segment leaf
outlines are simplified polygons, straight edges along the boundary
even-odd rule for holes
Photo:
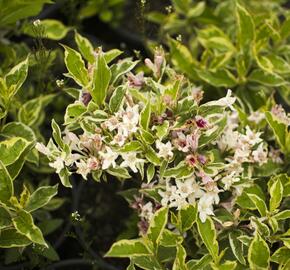
[[[7,227],[11,225],[11,223],[12,223],[10,214],[4,207],[0,207],[0,229],[2,233],[3,230],[2,229]]]
[[[111,112],[113,113],[117,112],[122,104],[127,88],[125,86],[121,85],[114,90],[109,102],[109,107]]]
[[[282,211],[277,214],[273,216],[276,220],[282,220],[289,219],[290,217],[290,210],[285,210],[283,211]]]
[[[224,130],[226,126],[227,122],[227,117],[223,117],[221,120],[216,123],[215,122],[215,126],[217,126],[217,128],[214,128],[213,133],[212,131],[209,135],[208,133],[210,132],[205,132],[200,136],[199,141],[199,147],[202,147],[207,145],[211,142],[217,139],[221,134]]]
[[[161,235],[159,244],[164,247],[176,247],[177,244],[181,244],[183,240],[183,238],[179,235],[169,230],[165,229],[164,229]]]
[[[249,13],[244,7],[237,3],[236,8],[237,23],[238,29],[238,33],[237,33],[239,45],[240,48],[243,49],[248,45],[254,41],[255,37],[255,27],[254,22],[252,17]]]
[[[156,153],[152,147],[148,147],[147,151],[145,152],[145,156],[147,160],[151,163],[152,163],[157,166],[160,165],[161,162],[159,158]]]
[[[60,40],[64,38],[70,30],[71,28],[66,26],[60,21],[53,19],[45,19],[40,21],[40,25],[39,26],[35,26],[32,24],[25,27],[24,26],[23,32],[26,34],[36,38],[39,36],[38,31],[35,30],[35,27],[39,27],[43,33],[43,38],[46,38],[54,40]]]
[[[280,122],[273,114],[269,112],[265,112],[266,119],[272,130],[275,136],[276,140],[281,148],[282,152],[286,153],[290,153],[290,133],[288,132],[288,128],[285,124]]]
[[[173,39],[170,39],[169,42],[170,50],[171,60],[174,65],[178,67],[178,69],[184,73],[192,79],[196,79],[195,64],[194,60],[190,52],[187,48],[187,47],[183,45],[179,42]]]
[[[160,238],[165,227],[167,223],[168,215],[168,208],[164,207],[154,213],[154,215],[150,221],[149,227],[147,231],[147,236],[153,243],[158,245]]]
[[[275,251],[275,252],[271,257],[271,261],[277,263],[278,265],[282,265],[287,263],[289,261],[290,255],[290,249],[289,249],[285,247],[282,247]],[[284,269],[286,270],[286,268]]]
[[[14,193],[14,189],[13,185],[12,180],[7,170],[1,160],[0,158],[0,201],[4,203],[8,202],[11,197],[12,197]]]
[[[260,199],[265,200],[265,196],[261,188],[257,185],[252,185],[254,186],[244,188],[243,193],[236,199],[236,203],[242,208],[250,209],[252,210],[256,209],[256,207],[253,201],[249,198],[248,194],[253,194],[257,195]]]
[[[51,126],[53,131],[52,134],[53,137],[58,146],[62,148],[63,150],[64,146],[64,143],[61,136],[61,132],[60,128],[57,123],[56,123],[54,119],[52,119]]]
[[[19,209],[18,213],[17,211],[17,216],[12,219],[14,226],[19,233],[25,236],[33,242],[42,245],[46,245],[45,241],[40,230],[34,223],[31,214],[25,211],[26,210]]]
[[[216,262],[218,261],[219,251],[219,247],[218,245],[216,232],[214,224],[211,218],[209,217],[208,216],[206,220],[203,224],[199,218],[197,218],[197,226],[199,234],[203,241],[203,242],[214,260]]]
[[[177,247],[176,257],[174,262],[172,270],[187,270],[187,268],[185,262],[186,256],[186,252],[184,248],[181,244],[178,244]]]
[[[114,168],[112,167],[106,170],[107,173],[122,179],[130,179],[131,177],[131,176],[126,168],[120,167],[116,167]]]
[[[270,200],[270,211],[272,212],[279,207],[282,200],[283,194],[283,186],[280,180],[278,178],[270,188],[269,191],[271,197]]]
[[[113,244],[109,251],[106,253],[105,257],[118,257],[120,258],[125,257],[146,256],[151,255],[151,252],[142,240],[143,239],[138,239],[134,240],[121,240]]]
[[[104,56],[107,64],[109,64],[111,62],[117,57],[123,53],[123,52],[117,49],[113,49],[111,50],[110,50],[104,53]]]
[[[124,59],[120,61],[112,66],[111,70],[112,72],[111,81],[111,85],[113,85],[117,82],[120,77],[126,74],[132,70],[137,64],[140,61],[132,61],[128,59]]]
[[[255,269],[259,270],[266,269],[264,270],[269,269],[270,263],[269,265],[270,256],[270,252],[269,248],[267,244],[261,237],[258,233],[256,233],[253,240],[250,245],[248,252],[248,258],[249,264],[251,269]]]
[[[264,200],[263,200],[258,196],[255,194],[248,194],[248,196],[254,204],[256,209],[257,209],[262,217],[266,216],[267,211],[267,207]]]
[[[17,65],[12,68],[4,77],[8,91],[9,98],[13,97],[21,87],[26,79],[27,78],[28,70],[28,58],[29,60],[28,56],[24,61],[21,62]]]
[[[90,92],[94,101],[100,106],[103,105],[107,95],[107,92],[110,81],[112,75],[111,71],[106,62],[103,52],[100,51],[97,56],[94,69],[92,85],[92,88]]]
[[[28,126],[20,122],[11,122],[2,127],[1,136],[3,136],[7,138],[16,137],[20,137],[25,139],[28,141],[36,141],[36,137],[33,130]]]
[[[188,270],[199,270],[204,269],[207,265],[208,267],[209,263],[213,260],[212,259],[211,255],[208,254],[204,255],[201,259],[197,260],[192,260],[188,261],[186,265],[187,265]]]
[[[63,45],[63,46],[65,50],[65,55],[64,60],[69,73],[65,75],[72,78],[79,85],[86,88],[89,83],[89,77],[87,69],[85,68],[85,64],[81,56],[78,52],[73,49]]]
[[[197,73],[200,78],[201,79],[207,83],[213,86],[218,87],[233,87],[237,84],[237,80],[233,74],[228,70],[226,69],[222,69],[215,71],[215,72],[207,70],[198,70]]]
[[[249,74],[248,80],[254,82],[267,86],[281,86],[286,84],[287,82],[279,75],[278,74],[265,72],[264,70],[260,69],[254,69],[250,75]]]
[[[87,111],[87,109],[83,104],[79,102],[76,102],[67,106],[64,118],[64,124],[66,125],[71,124],[77,122],[82,115]]]
[[[183,232],[184,232],[190,229],[196,221],[197,219],[197,207],[193,205],[189,204],[187,204],[187,205],[179,210],[178,214],[178,218],[180,222],[180,227],[182,231]]]
[[[18,137],[13,137],[0,142],[0,159],[5,166],[11,165],[12,164],[16,161],[18,160],[21,155],[30,144],[28,141],[22,138]]]
[[[75,41],[77,44],[79,50],[84,58],[91,64],[93,64],[95,61],[94,49],[92,45],[89,40],[81,35],[75,31]]]
[[[19,121],[26,125],[31,126],[35,125],[39,119],[39,115],[40,116],[43,104],[41,98],[37,98],[30,100],[23,104],[18,112],[18,117]]]
[[[148,98],[148,101],[146,105],[143,109],[140,114],[140,123],[141,127],[145,130],[148,130],[150,121],[151,119],[151,111],[150,98]]]
[[[147,166],[147,172],[146,170],[147,174],[146,172],[147,178],[147,183],[150,183],[153,178],[155,174],[155,166],[153,164],[149,164],[148,168]]]
[[[0,236],[0,247],[3,248],[4,248],[23,247],[28,245],[31,244],[31,241],[25,236],[16,231],[13,227],[13,230],[12,228],[10,229],[6,229],[1,231]]]
[[[44,186],[40,187],[32,193],[26,205],[25,210],[29,212],[35,211],[35,210],[44,206],[57,194],[58,187],[58,183],[57,185],[51,186]]]
[[[242,234],[237,231],[233,231],[229,233],[229,241],[231,249],[233,253],[236,258],[241,264],[246,265],[246,263],[243,252],[243,243],[237,239]]]

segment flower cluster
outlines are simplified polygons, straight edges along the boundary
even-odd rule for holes
[[[143,195],[141,201],[136,200],[135,207],[139,212],[141,222],[139,227],[144,229],[150,220],[157,205],[167,206],[178,210],[189,204],[196,205],[201,221],[205,223],[207,216],[214,215],[214,206],[219,204],[223,193],[232,190],[233,194],[240,195],[245,186],[240,179],[251,178],[254,166],[262,166],[267,163],[269,159],[279,163],[281,158],[278,152],[266,144],[262,137],[263,133],[256,128],[257,124],[264,120],[263,112],[254,112],[248,118],[248,124],[242,127],[239,118],[239,114],[235,107],[236,98],[232,96],[232,91],[228,90],[227,95],[217,100],[201,104],[203,93],[200,88],[193,87],[183,77],[169,73],[173,82],[166,87],[158,82],[153,83],[151,79],[145,77],[143,72],[135,75],[131,71],[124,79],[125,92],[117,98],[119,106],[113,111],[105,106],[102,112],[98,107],[94,112],[95,105],[91,95],[83,101],[84,88],[81,100],[75,102],[75,106],[81,106],[87,110],[76,123],[80,124],[75,132],[75,126],[67,124],[63,135],[55,136],[56,145],[51,139],[47,146],[37,143],[37,149],[48,157],[50,166],[54,168],[59,175],[75,173],[81,175],[85,180],[91,173],[95,180],[99,180],[107,174],[123,179],[130,178],[132,173],[141,180],[150,184],[151,190],[155,190],[157,195],[154,204],[149,198],[145,199]],[[156,79],[160,78],[164,63],[163,55],[159,53],[155,58],[154,63],[146,59],[146,64],[153,72]],[[272,110],[281,118],[286,119],[280,107],[276,107]],[[180,80],[179,93],[173,91],[176,79]],[[154,87],[155,91],[146,92],[141,89]],[[110,99],[116,98],[114,94]]]

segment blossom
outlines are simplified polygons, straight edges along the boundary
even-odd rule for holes
[[[255,163],[256,162],[260,164],[258,165],[261,165],[267,162],[267,154],[268,154],[266,149],[263,146],[263,144],[259,144],[258,148],[252,152],[253,159]]]
[[[265,114],[258,111],[254,111],[256,112],[252,112],[248,118],[248,120],[257,124],[261,122],[264,118],[265,120]]]
[[[201,221],[202,222],[204,223],[209,215],[214,215],[213,211],[212,200],[210,197],[203,195],[205,196],[201,197],[198,203],[198,207],[199,217]]]
[[[106,151],[107,152],[100,151],[99,153],[103,160],[102,167],[103,170],[108,169],[111,165],[114,169],[116,165],[115,159],[116,160],[118,158],[119,154],[117,152],[111,151],[113,150],[109,147],[107,146],[105,147]]]
[[[36,149],[41,153],[47,156],[51,155],[51,152],[48,147],[46,147],[43,143],[39,143],[37,142],[35,146]]]
[[[115,116],[113,116],[103,123],[104,127],[108,128],[110,132],[111,131],[112,131],[118,128],[119,124],[119,121],[117,117]]]
[[[232,92],[229,88],[226,96],[220,99],[215,101],[211,101],[205,104],[208,106],[217,106],[228,107],[232,110],[234,111],[234,109],[232,105],[235,103],[236,99],[236,98],[231,96]]]
[[[87,165],[90,170],[96,170],[100,168],[100,162],[98,158],[97,160],[97,158],[93,156],[91,157],[87,160]]]
[[[58,173],[59,175],[60,171],[64,168],[64,160],[63,158],[59,156],[59,157],[56,158],[54,162],[50,162],[49,165],[51,167],[55,169],[56,169],[56,173]]]
[[[134,75],[133,73],[129,72],[127,76],[129,83],[130,86],[132,87],[141,88],[144,83],[144,72],[139,72],[138,74]]]
[[[189,150],[189,145],[187,144],[188,142],[187,143],[187,138],[184,133],[180,132],[177,132],[177,137],[173,142],[175,147],[180,151],[184,152],[188,152]]]
[[[194,192],[193,187],[193,178],[189,178],[185,180],[178,180],[178,178],[175,182],[177,187],[178,193],[181,197],[186,198],[192,193]]]
[[[157,140],[156,143],[156,148],[160,151],[156,154],[160,157],[165,158],[172,158],[173,156],[173,151],[172,153],[173,148],[171,143],[169,140],[167,143],[163,143],[159,140]]]
[[[290,125],[290,119],[289,114],[286,114],[286,113],[282,106],[277,104],[271,109],[271,111],[278,119],[281,123],[283,123],[288,126]]]
[[[135,173],[139,172],[138,171],[136,165],[139,163],[141,163],[145,161],[142,159],[137,158],[137,153],[133,152],[129,152],[127,153],[122,153],[121,155],[124,160],[121,164],[120,166],[123,167],[128,167]]]
[[[221,179],[223,180],[221,180],[224,185],[224,189],[227,190],[233,185],[231,184],[233,184],[240,181],[240,178],[236,176],[235,177],[235,172],[230,173],[232,174],[226,175],[226,176]]]
[[[87,174],[89,174],[91,170],[90,169],[86,162],[84,160],[80,160],[80,162],[76,162],[77,169],[76,173],[81,174],[84,179],[87,179]]]
[[[257,144],[263,141],[262,140],[260,137],[260,136],[262,133],[261,132],[257,132],[257,133],[251,130],[252,129],[248,126],[246,126],[246,134],[242,136],[242,141],[240,142],[244,143],[242,142],[246,142],[251,145],[252,145],[252,146]]]
[[[118,131],[118,132],[114,137],[113,141],[110,143],[114,145],[116,144],[120,146],[120,147],[124,145],[127,138],[127,137],[122,134],[122,131]]]
[[[63,137],[63,141],[64,143],[69,145],[72,150],[78,150],[78,147],[80,140],[77,135],[73,134],[75,133],[70,132],[67,130],[65,130],[65,136]]]
[[[152,202],[150,202],[146,203],[147,204],[141,206],[141,210],[140,217],[146,220],[150,221],[154,214],[153,210],[153,206]]]

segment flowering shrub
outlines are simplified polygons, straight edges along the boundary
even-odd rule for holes
[[[106,181],[110,175],[124,181],[139,180],[138,188],[121,192],[139,216],[139,238],[117,241],[105,256],[130,258],[129,270],[138,267],[142,269],[187,269],[268,269],[271,262],[279,265],[281,269],[289,268],[289,234],[286,230],[290,213],[287,207],[290,179],[286,173],[290,150],[288,126],[289,117],[280,105],[276,105],[273,100],[259,110],[248,115],[237,98],[228,90],[226,96],[217,100],[203,101],[203,91],[194,85],[186,78],[178,74],[166,63],[164,52],[160,49],[156,50],[154,61],[145,59],[148,72],[137,71],[139,63],[130,58],[114,61],[121,53],[116,49],[104,53],[100,47],[95,52],[89,41],[77,33],[75,39],[80,53],[65,45],[65,62],[68,72],[66,76],[73,79],[80,89],[71,91],[76,100],[66,108],[63,133],[55,121],[52,122],[53,136],[46,145],[38,143],[36,148],[48,158],[49,164],[58,174],[63,185],[71,188],[69,177],[73,174],[79,175],[84,179],[92,178],[96,181]]]

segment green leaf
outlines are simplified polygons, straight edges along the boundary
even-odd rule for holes
[[[219,247],[218,245],[216,232],[214,224],[211,218],[209,217],[208,216],[206,220],[203,224],[199,218],[197,220],[197,226],[199,234],[203,241],[203,242],[214,260],[216,262],[218,261],[219,253]]]
[[[278,143],[281,148],[282,152],[287,153],[285,154],[290,153],[290,134],[288,131],[288,127],[283,123],[278,120],[273,114],[269,112],[265,112],[266,119],[272,130]]]
[[[40,116],[43,104],[41,98],[37,98],[30,100],[23,104],[18,112],[18,117],[19,121],[26,125],[31,126],[35,125],[39,119],[39,115]]]
[[[236,8],[236,12],[238,31],[237,35],[238,37],[239,46],[242,50],[243,49],[248,45],[254,41],[255,37],[255,27],[254,22],[252,17],[249,13],[244,7],[237,3]]]
[[[243,193],[236,199],[236,203],[242,208],[250,209],[252,210],[256,209],[256,207],[254,203],[249,197],[248,195],[251,194],[256,194],[260,199],[265,200],[265,196],[264,193],[258,185],[252,185],[254,186],[244,188]]]
[[[5,166],[11,165],[12,164],[19,159],[21,155],[31,143],[22,138],[18,137],[13,137],[8,139],[1,142],[0,143],[0,159]]]
[[[239,262],[244,265],[246,265],[246,263],[243,252],[243,244],[242,242],[238,240],[238,238],[241,234],[241,233],[237,231],[233,231],[229,233],[229,240],[230,246],[234,255]]]
[[[95,61],[94,49],[92,45],[88,39],[82,36],[78,33],[75,30],[75,40],[77,44],[79,50],[84,58],[91,64],[93,64]]]
[[[145,152],[145,156],[147,160],[151,163],[152,163],[157,166],[160,165],[161,162],[159,158],[156,153],[152,147],[148,147],[147,151]]]
[[[197,260],[192,260],[188,261],[186,265],[187,265],[188,270],[199,270],[204,269],[207,265],[208,267],[209,263],[213,260],[212,259],[211,255],[208,254],[204,255],[201,259]]]
[[[60,178],[62,184],[66,187],[72,187],[72,186],[69,179],[70,174],[71,174],[67,168],[65,168],[61,170],[59,174],[59,178]]]
[[[179,42],[173,39],[170,39],[169,42],[170,50],[171,60],[174,65],[178,67],[179,70],[186,74],[192,79],[196,79],[195,64],[195,62],[190,52],[187,48],[187,47],[183,45]]]
[[[65,50],[65,55],[64,60],[69,73],[65,75],[72,78],[79,85],[86,88],[89,83],[89,77],[88,72],[85,66],[85,64],[81,56],[78,52],[73,49],[63,45],[63,46]]]
[[[112,167],[106,170],[107,173],[122,179],[130,179],[131,177],[131,176],[126,168],[120,167],[116,167],[114,168]]]
[[[112,73],[111,80],[111,85],[113,85],[117,82],[120,77],[129,72],[136,66],[139,61],[132,61],[128,59],[125,59],[118,61],[118,63],[114,64],[111,69]]]
[[[147,183],[150,183],[153,178],[155,174],[155,166],[153,164],[149,164],[148,168],[147,166],[147,172],[146,170],[147,174],[146,174],[147,176]]]
[[[207,145],[211,142],[217,139],[221,134],[224,130],[226,126],[227,122],[227,117],[223,117],[221,120],[214,124],[218,128],[214,128],[212,132],[210,134],[209,132],[210,130],[206,132],[202,133],[202,134],[199,139],[199,147],[202,147]]]
[[[283,265],[289,262],[290,254],[290,249],[289,249],[286,247],[282,247],[275,251],[275,252],[271,257],[271,261],[277,263],[279,265]],[[284,269],[286,270],[286,268]]]
[[[273,216],[276,220],[282,220],[289,219],[290,217],[290,210],[285,210],[283,211],[282,211],[277,214]]]
[[[35,31],[34,27],[39,27],[43,33],[43,37],[46,38],[54,40],[60,40],[64,38],[70,30],[71,28],[66,26],[60,21],[53,19],[45,19],[40,21],[40,25],[38,26],[34,26],[33,24],[29,25],[28,25],[23,29],[24,33],[33,37],[38,37],[38,32],[40,31]]]
[[[250,245],[248,252],[248,259],[251,270],[252,269],[260,270],[265,269],[269,269],[270,263],[269,265],[270,256],[270,252],[269,248],[267,244],[261,237],[258,233],[256,233],[253,240]]]
[[[248,196],[254,204],[256,209],[257,209],[262,217],[266,216],[267,212],[267,207],[264,200],[263,200],[258,196],[255,194],[248,194]]]
[[[164,229],[161,235],[160,239],[159,244],[164,247],[176,247],[176,245],[182,243],[183,239],[181,236],[169,230],[165,229]]]
[[[168,208],[163,207],[154,213],[154,215],[150,221],[149,227],[147,231],[147,236],[154,244],[158,244],[163,231],[167,223],[168,215]]]
[[[201,79],[207,83],[213,86],[218,87],[233,87],[237,84],[237,80],[235,76],[228,70],[226,69],[220,69],[220,70],[213,72],[214,71],[204,70],[198,70],[197,73],[200,78]]]
[[[90,92],[94,101],[100,106],[103,105],[107,95],[107,92],[111,77],[112,77],[111,71],[107,64],[102,51],[100,51],[97,56],[94,69],[92,85],[92,88]]]
[[[267,86],[281,86],[286,84],[287,82],[279,75],[278,74],[265,72],[264,70],[260,69],[256,69],[252,71],[248,78],[249,81],[254,82]]]
[[[7,138],[16,137],[20,137],[25,139],[30,142],[32,141],[36,141],[36,137],[33,130],[28,126],[20,122],[11,122],[2,127],[1,136],[3,136]]]
[[[44,186],[40,187],[32,193],[26,205],[25,210],[29,212],[35,211],[37,209],[42,207],[48,203],[57,193],[58,189],[58,184],[54,186]]]
[[[143,129],[147,131],[149,127],[149,125],[151,118],[151,111],[150,98],[148,98],[148,101],[146,105],[143,109],[140,114],[140,124]]]
[[[46,245],[45,241],[42,234],[40,230],[34,223],[31,214],[25,211],[26,210],[19,209],[18,213],[17,211],[17,216],[12,219],[14,226],[19,233],[25,236],[33,242],[42,245]]]
[[[104,56],[107,64],[108,64],[112,61],[117,57],[123,53],[123,52],[117,49],[113,49],[111,50],[110,50],[104,53]]]
[[[177,244],[177,248],[176,257],[173,266],[172,270],[187,270],[187,268],[185,262],[186,256],[186,252],[184,248],[180,243],[178,246]]]
[[[87,108],[83,104],[79,102],[76,102],[67,106],[64,118],[64,124],[66,125],[74,123],[78,121],[80,116],[82,116],[87,110]]]
[[[10,213],[5,208],[1,207],[0,208],[0,229],[2,233],[2,229],[7,227],[11,225],[12,222],[11,219]]]
[[[283,186],[280,180],[278,178],[270,188],[269,191],[271,197],[270,200],[270,210],[271,212],[278,208],[279,207],[282,200],[283,194]]]
[[[53,131],[52,134],[53,137],[58,146],[62,148],[63,150],[64,146],[64,143],[61,136],[61,132],[60,128],[57,123],[56,123],[54,119],[52,119],[51,126]]]
[[[141,256],[146,256],[151,255],[151,253],[147,246],[145,244],[142,239],[137,239],[135,240],[121,240],[113,244],[109,251],[106,253],[105,257],[117,257],[121,258]]]
[[[10,229],[6,229],[1,231],[0,236],[0,247],[3,248],[4,248],[23,247],[28,245],[31,244],[31,241],[25,236],[16,231],[13,227],[13,230],[12,228]]]
[[[162,124],[163,125],[155,126],[154,125],[154,129],[156,130],[156,135],[160,141],[161,140],[169,133],[169,121],[165,120]]]
[[[121,85],[114,90],[109,102],[109,107],[111,112],[113,113],[117,112],[122,104],[127,88],[125,86]]]
[[[180,227],[182,231],[183,232],[184,232],[190,229],[196,221],[197,219],[197,207],[189,204],[179,210],[178,214],[178,218],[180,223]]]
[[[8,74],[6,74],[4,78],[6,83],[6,88],[7,86],[9,98],[13,97],[21,87],[26,79],[28,72],[28,58],[29,60],[28,56],[24,61],[20,62],[19,64],[15,66],[10,70]]]

